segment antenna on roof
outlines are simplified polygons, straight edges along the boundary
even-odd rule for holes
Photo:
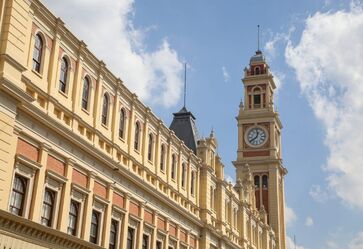
[[[257,43],[258,47],[257,52],[260,52],[260,25],[257,25],[258,31],[258,35],[257,39],[258,45]]]
[[[186,107],[186,86],[187,88],[186,81],[186,74],[187,76],[186,71],[186,65],[188,64],[184,63],[184,106],[182,107]]]

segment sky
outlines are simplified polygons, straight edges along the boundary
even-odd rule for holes
[[[65,22],[67,27],[88,45],[89,49],[109,67],[168,126],[171,121],[173,112],[179,111],[183,104],[183,63],[187,63],[187,91],[186,106],[196,116],[199,136],[208,136],[213,128],[218,139],[218,151],[224,163],[227,180],[234,181],[235,173],[231,161],[236,160],[237,140],[237,125],[236,118],[239,103],[243,95],[242,73],[257,48],[257,24],[261,26],[260,46],[267,59],[278,86],[275,103],[284,126],[282,136],[283,164],[289,171],[285,179],[287,234],[287,248],[294,248],[293,238],[296,238],[297,249],[363,249],[363,137],[362,133],[363,119],[363,2],[351,0],[200,0],[175,1],[171,0],[43,0],[44,4]]]

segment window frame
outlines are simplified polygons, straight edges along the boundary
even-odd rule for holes
[[[81,207],[81,203],[71,198],[69,211],[68,215],[68,219],[67,234],[74,235],[72,236],[77,236],[78,231],[78,227],[80,215]],[[72,205],[73,204],[74,204],[76,208],[76,213],[71,213]],[[70,226],[71,217],[75,218],[74,219],[74,226],[73,228],[71,227]],[[70,232],[70,230],[71,229],[74,231]]]
[[[150,245],[150,235],[145,233],[143,233],[142,240],[142,249],[149,249]],[[147,238],[146,242],[146,246],[144,243],[145,241],[145,238]]]
[[[166,162],[165,164],[166,158],[166,151],[165,144],[162,144],[160,148],[160,170],[161,172],[165,172],[165,166]]]
[[[177,157],[175,153],[173,153],[172,156],[171,171],[171,179],[175,181],[176,180],[177,164]]]
[[[185,162],[182,163],[181,172],[182,170],[181,175],[181,186],[184,190],[186,187],[186,181],[187,167]]]
[[[126,249],[134,249],[135,245],[135,233],[136,229],[130,226],[128,226],[126,242]],[[130,235],[131,233],[131,237]]]
[[[109,125],[108,124],[109,115],[110,101],[110,97],[108,93],[106,91],[103,95],[102,101],[101,118],[101,124],[105,126]]]
[[[48,227],[52,227],[55,222],[54,223],[56,204],[57,196],[57,192],[47,187],[45,187],[43,197],[42,208],[40,220],[40,223]],[[52,202],[48,202],[47,197],[46,199],[48,193],[49,194],[50,200]],[[45,221],[46,221],[46,223],[42,222]]]
[[[88,111],[89,109],[89,102],[91,86],[91,81],[89,76],[88,75],[84,77],[83,82],[82,90],[81,103],[81,107],[83,110]],[[88,84],[86,95],[85,92],[85,87],[87,82],[87,86]]]
[[[42,73],[43,59],[45,43],[46,41],[43,34],[41,32],[37,32],[34,37],[34,42],[32,60],[32,70],[40,74]],[[40,41],[39,45],[37,45],[37,41]],[[37,50],[37,56],[35,54]]]
[[[118,236],[120,224],[119,221],[113,218],[111,218],[110,229],[109,245],[109,249],[116,249],[118,246]],[[114,240],[113,243],[115,244],[111,244],[112,235],[114,235],[113,240]],[[112,227],[115,227],[115,230],[113,231]]]
[[[134,139],[134,150],[139,151],[141,146],[140,145],[141,128],[140,122],[138,121],[135,122]]]
[[[16,173],[12,184],[12,190],[10,198],[9,208],[9,212],[11,212],[11,213],[19,216],[23,216],[24,215],[27,190],[27,188],[29,180],[25,177],[21,175]],[[20,206],[19,208],[15,207],[15,205],[16,201],[13,199],[17,197],[14,196],[14,194],[15,183],[16,179],[20,179],[18,180],[23,184],[24,188],[24,193],[20,193],[22,198],[21,201]],[[14,206],[17,210],[18,208],[18,212],[16,213],[13,212]],[[15,193],[19,193],[19,191],[16,191]],[[15,202],[14,205],[11,204],[14,202]]]
[[[125,132],[126,116],[126,112],[124,108],[122,108],[120,109],[119,126],[119,138],[124,139],[125,137]]]
[[[98,211],[94,209],[93,208],[92,213],[90,227],[90,233],[89,242],[90,242],[97,245],[99,244],[100,233],[100,229],[101,225],[100,226],[101,220],[101,213]],[[92,232],[94,230],[97,232],[94,235]],[[94,222],[94,216],[96,219],[97,223]],[[94,227],[95,229],[93,229]]]
[[[153,151],[154,141],[154,137],[152,133],[149,133],[148,140],[148,152],[147,157],[149,162],[150,161],[152,164],[153,156]]]
[[[68,60],[64,55],[61,59],[60,67],[59,84],[59,88],[58,90],[64,94],[67,94],[68,89],[68,85],[69,65],[70,65]]]

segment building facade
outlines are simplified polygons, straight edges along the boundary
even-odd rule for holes
[[[224,166],[217,152],[217,140],[213,132],[206,138],[197,138],[194,116],[184,107],[175,115],[172,124],[168,127],[124,85],[121,79],[114,76],[87,48],[86,44],[75,37],[64,25],[61,19],[56,17],[38,0],[0,0],[0,249],[64,248],[191,249],[239,248],[270,249],[285,249],[284,192],[284,177],[286,171],[281,162],[281,123],[273,107],[273,93],[275,85],[264,58],[259,50],[251,59],[243,80],[245,89],[244,103],[240,104],[238,118],[238,143],[237,158],[235,162],[237,180],[234,186],[224,180]]]

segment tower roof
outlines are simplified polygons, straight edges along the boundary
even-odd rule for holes
[[[253,55],[250,59],[250,64],[257,63],[265,63],[265,58],[261,51],[259,50],[257,50],[255,55]]]
[[[174,117],[171,124],[169,128],[174,131],[177,137],[183,141],[185,145],[189,148],[196,154],[196,153],[198,134],[195,122],[195,118],[193,114],[187,110],[185,106],[178,112],[177,113],[173,113]]]

